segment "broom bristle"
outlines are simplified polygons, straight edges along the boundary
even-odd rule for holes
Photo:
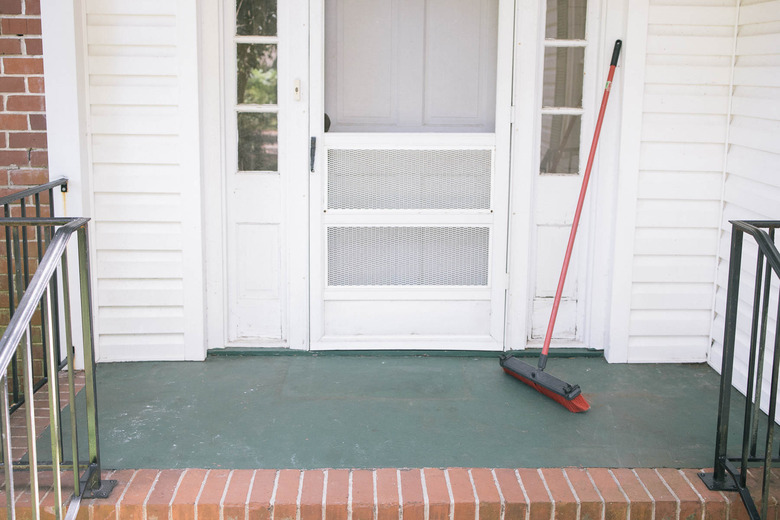
[[[550,390],[545,388],[534,382],[504,367],[505,372],[533,388],[542,394],[552,399],[560,404],[573,413],[578,413],[587,411],[591,407],[582,394],[570,400]]]

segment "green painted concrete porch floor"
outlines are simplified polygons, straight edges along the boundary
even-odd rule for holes
[[[551,358],[547,371],[581,387],[592,407],[589,412],[576,415],[502,372],[495,357],[376,356],[255,356],[210,358],[204,362],[119,363],[98,365],[101,450],[105,468],[252,468],[509,467],[603,466],[614,467],[704,467],[712,464],[719,376],[706,365],[610,365],[600,358]]]

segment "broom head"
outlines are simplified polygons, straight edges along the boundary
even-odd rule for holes
[[[591,407],[581,394],[580,386],[567,383],[539,369],[512,356],[501,356],[500,363],[505,372],[533,388],[542,394],[552,399],[574,413],[586,411]]]

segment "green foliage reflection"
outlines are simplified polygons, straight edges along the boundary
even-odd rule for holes
[[[236,7],[236,35],[252,35],[275,36],[277,32],[276,0],[237,0]]]
[[[237,103],[242,104],[277,104],[277,45],[237,44]]]
[[[278,171],[278,120],[276,114],[268,113],[239,113],[237,117],[238,129],[238,171]]]

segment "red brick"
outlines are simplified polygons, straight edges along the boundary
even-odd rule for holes
[[[43,54],[42,45],[42,39],[38,38],[26,38],[24,39],[26,55],[29,56],[40,56]]]
[[[157,470],[139,470],[126,490],[121,500],[118,504],[119,516],[124,519],[133,520],[143,520],[144,516],[143,507],[145,501],[156,479],[158,474]]]
[[[323,490],[324,480],[324,473],[321,469],[304,471],[300,502],[300,520],[322,520],[322,515]]]
[[[492,473],[489,469],[481,468],[475,468],[470,471],[479,502],[479,518],[500,518],[501,508],[501,502]]]
[[[425,468],[423,472],[425,479],[425,487],[428,500],[428,517],[433,520],[445,520],[449,518],[450,506],[450,498],[444,471],[440,469]]]
[[[25,13],[29,15],[41,14],[40,5],[40,0],[25,0]]]
[[[539,475],[536,470],[528,469],[518,469],[521,483],[528,496],[530,512],[530,520],[550,520],[552,512],[552,505],[547,491]]]
[[[416,520],[424,518],[425,509],[424,508],[424,500],[421,481],[421,475],[420,470],[403,470],[400,472],[401,486],[402,510],[403,518],[408,520],[412,519]]]
[[[301,474],[301,470],[284,469],[279,472],[278,482],[276,486],[276,492],[273,505],[272,504],[274,520],[287,519],[295,519],[297,510],[297,500],[300,483]]]
[[[561,468],[546,468],[541,470],[544,479],[546,483],[555,505],[554,510],[554,519],[563,520],[573,518],[577,518],[577,502],[574,496]]]
[[[709,490],[699,476],[702,471],[691,469],[680,470],[699,496],[701,496],[704,502],[704,520],[726,520],[729,516],[729,503],[722,492]],[[710,472],[713,470],[709,469],[704,471]]]
[[[352,499],[351,507],[352,513],[352,520],[372,520],[374,516],[374,494],[373,471],[369,470],[353,470],[351,475],[352,483],[352,491],[351,495]]]
[[[675,497],[664,484],[654,470],[649,468],[637,468],[634,471],[651,496],[654,503],[655,511],[654,520],[675,520],[677,512],[677,501]]]
[[[0,0],[0,14],[22,14],[22,0]]]
[[[16,186],[33,186],[43,184],[48,182],[48,173],[46,170],[34,169],[17,169],[9,171],[9,184]]]
[[[476,507],[473,487],[467,470],[463,468],[453,468],[447,470],[449,477],[453,498],[454,520],[470,520],[475,518]]]
[[[46,132],[14,132],[9,135],[9,148],[46,148],[47,145]]]
[[[23,114],[0,114],[0,129],[7,130],[28,130],[28,124],[27,115]],[[13,79],[11,78],[2,78],[5,79]],[[15,79],[22,79],[20,78],[12,78]]]
[[[399,516],[399,510],[400,506],[398,494],[398,473],[396,469],[385,468],[376,470],[377,517],[377,520],[396,520]]]
[[[171,516],[179,520],[195,520],[195,504],[207,474],[207,470],[201,469],[187,469],[180,482],[178,489],[171,502]]]
[[[48,168],[48,154],[47,150],[32,150],[30,153],[30,160],[29,165],[34,168]]]
[[[594,468],[587,470],[595,485],[604,501],[604,516],[605,520],[625,520],[628,513],[628,503],[626,498],[609,470],[602,468]]]
[[[43,74],[43,59],[40,57],[3,57],[3,72],[6,74]]]
[[[90,520],[106,520],[111,519],[113,520],[117,518],[116,504],[122,495],[128,483],[136,472],[133,470],[122,470],[114,472],[107,473],[104,478],[112,480],[117,480],[117,484],[108,499],[95,500],[89,501]]]
[[[37,112],[35,111],[41,112],[45,111],[45,100],[44,96],[38,95],[12,95],[7,97],[6,107],[8,111]],[[3,58],[7,60],[9,58]]]
[[[0,30],[3,35],[24,35],[27,31],[27,19],[21,18],[5,18],[0,21]]]
[[[653,514],[653,509],[651,499],[636,476],[630,469],[621,468],[610,470],[618,481],[621,488],[627,496],[630,503],[630,514],[632,520],[652,520]]]
[[[206,480],[196,504],[198,518],[219,518],[220,512],[220,505],[228,479],[230,472],[229,470],[210,470],[206,478]]]
[[[29,126],[30,130],[46,130],[46,114],[28,114],[29,122]]]
[[[41,35],[42,33],[41,21],[40,18],[31,18],[27,20],[27,34],[36,35]],[[37,12],[40,14],[40,11]]]
[[[15,38],[0,38],[0,54],[5,55],[22,55],[21,46],[21,42],[18,38],[14,37]]]
[[[7,133],[3,132],[1,132],[0,135],[0,148],[7,148]]]
[[[146,515],[148,520],[167,520],[169,515],[169,505],[174,494],[177,486],[183,474],[183,470],[166,469],[161,471],[146,502]]]
[[[325,513],[327,520],[346,520],[348,516],[349,484],[349,470],[328,470],[327,479],[326,508]]]
[[[502,496],[504,501],[504,512],[505,520],[525,520],[528,505],[523,490],[518,482],[515,470],[509,469],[495,469],[494,472]]]
[[[230,478],[224,498],[222,515],[224,520],[244,520],[245,516],[247,500],[254,471],[250,470],[234,470]]]
[[[9,166],[13,165],[23,167],[29,165],[29,159],[28,152],[24,150],[0,150],[0,166]]]
[[[22,77],[0,77],[0,92],[25,92],[25,79]],[[7,115],[5,114],[0,114],[1,115]]]
[[[44,77],[42,76],[27,76],[28,92],[31,93],[37,93],[42,94],[45,92]]]
[[[248,509],[249,513],[248,516],[249,520],[266,520],[271,518],[270,501],[277,475],[277,472],[273,470],[257,470],[255,473],[251,491],[249,496]]]
[[[665,483],[670,487],[676,496],[679,502],[679,516],[680,520],[697,520],[701,518],[702,504],[698,496],[686,479],[682,475],[678,469],[662,468],[657,470],[657,472]]]
[[[604,511],[604,504],[596,489],[588,476],[586,470],[579,468],[566,468],[564,471],[575,493],[579,503],[580,512],[579,516],[580,520],[600,520]]]

